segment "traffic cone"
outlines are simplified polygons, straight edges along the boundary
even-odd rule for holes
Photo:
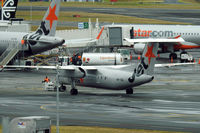
[[[138,59],[139,61],[141,58],[139,54]]]
[[[132,60],[132,55],[130,55],[130,60]]]
[[[173,63],[173,57],[171,57],[171,63]]]

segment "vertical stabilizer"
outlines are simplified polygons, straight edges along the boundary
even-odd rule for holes
[[[49,36],[55,36],[56,29],[57,25],[58,18],[60,7],[60,0],[52,0],[52,1],[47,11],[44,16],[42,21],[36,32],[37,34]]]
[[[3,6],[0,11],[1,13],[0,12],[1,16],[0,14],[0,20],[10,20],[10,18],[15,18],[15,16],[17,8],[18,0],[6,0],[3,4]]]
[[[138,65],[135,71],[137,72],[134,72],[138,75],[146,74],[149,75],[153,75],[154,69],[155,64],[158,50],[159,43],[149,43],[145,45],[145,46],[141,60],[141,61]]]

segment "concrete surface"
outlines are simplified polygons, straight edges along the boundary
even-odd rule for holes
[[[126,95],[124,91],[116,91],[104,90],[93,88],[78,87],[80,93],[76,96],[69,95],[70,88],[66,91],[68,92],[60,93],[60,125],[77,125],[98,126],[120,128],[143,129],[163,130],[172,131],[179,131],[198,132],[200,129],[199,124],[200,126],[200,87],[199,89],[200,81],[200,65],[188,66],[165,68],[156,68],[155,73],[155,80],[148,84],[141,86],[135,88],[135,95]],[[51,71],[45,71],[39,70],[41,71],[20,72],[22,71],[5,71],[0,73],[0,116],[16,117],[23,116],[41,115],[50,116],[52,119],[53,124],[55,124],[56,116],[56,92],[49,92],[42,90],[42,86],[41,82],[46,75],[50,77],[51,80],[55,79],[55,72]]]

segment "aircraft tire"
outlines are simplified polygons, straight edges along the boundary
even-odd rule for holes
[[[133,94],[133,88],[127,88],[126,90],[126,94]]]
[[[59,91],[62,92],[66,91],[66,86],[63,86],[63,85],[59,87]]]
[[[70,90],[70,94],[73,95],[77,95],[78,94],[78,90],[73,88],[73,89]]]

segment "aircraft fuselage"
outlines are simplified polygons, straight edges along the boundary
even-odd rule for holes
[[[35,38],[31,38],[32,41],[29,41],[31,40],[26,38],[30,38],[31,35],[35,35],[34,34],[18,32],[0,32],[0,56],[9,46],[12,50],[12,48],[19,48],[19,55],[22,55],[23,52],[23,56],[28,56],[43,52],[47,50],[49,50],[58,46],[62,45],[64,42],[64,40],[58,37],[46,36],[35,36]],[[25,42],[22,42],[23,41]]]
[[[121,70],[105,69],[106,68],[102,69],[99,68],[97,72],[89,72],[91,73],[86,72],[85,77],[81,78],[76,78],[75,81],[76,85],[81,86],[93,87],[106,89],[115,90],[121,90],[136,86],[138,86],[142,84],[147,83],[153,80],[154,77],[149,75],[145,75],[145,74],[138,76],[136,76],[134,82],[129,82],[129,77],[131,77],[133,73],[134,72]],[[59,82],[62,84],[71,84],[71,78],[69,78],[67,74],[65,76],[64,72],[60,72],[59,77]],[[64,71],[63,69],[62,71]]]

